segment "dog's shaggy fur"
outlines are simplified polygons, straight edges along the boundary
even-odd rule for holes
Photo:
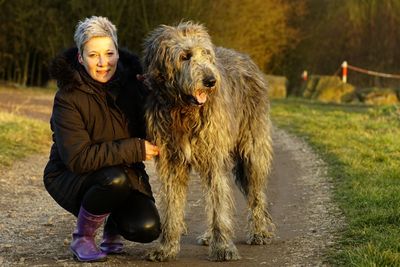
[[[147,257],[154,261],[162,261],[175,258],[179,250],[180,237],[185,229],[184,214],[189,173],[192,168],[199,173],[205,191],[208,220],[208,228],[204,235],[199,238],[199,242],[205,245],[210,245],[210,259],[215,261],[234,260],[241,258],[232,240],[233,234],[232,214],[233,210],[232,194],[228,180],[235,176],[237,184],[247,199],[249,212],[248,221],[248,244],[265,244],[272,233],[273,224],[266,209],[265,189],[267,176],[270,168],[272,152],[270,133],[269,106],[266,83],[261,72],[248,56],[226,49],[214,46],[204,26],[189,22],[183,22],[175,27],[163,25],[152,31],[144,43],[144,64],[147,84],[151,91],[147,107],[146,116],[149,136],[161,150],[156,166],[162,181],[161,194],[161,203],[163,214],[161,245]]]

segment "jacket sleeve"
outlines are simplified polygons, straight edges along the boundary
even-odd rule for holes
[[[140,162],[145,160],[145,149],[144,140],[137,138],[130,138],[99,143],[92,143],[84,122],[78,109],[73,103],[73,101],[68,101],[68,98],[56,95],[54,102],[51,124],[59,154],[67,168],[76,173],[83,173],[96,170],[103,167]]]

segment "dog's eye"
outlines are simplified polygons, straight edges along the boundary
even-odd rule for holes
[[[181,60],[184,61],[190,60],[192,56],[192,53],[189,52],[181,55]]]
[[[207,56],[211,54],[211,52],[207,49],[203,50],[201,52],[203,56]]]

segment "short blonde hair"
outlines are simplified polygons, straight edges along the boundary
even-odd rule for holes
[[[93,16],[78,22],[75,32],[74,36],[74,40],[80,54],[82,54],[83,48],[85,44],[89,40],[94,37],[110,37],[113,41],[117,50],[118,48],[117,30],[116,27],[108,18],[99,16]]]

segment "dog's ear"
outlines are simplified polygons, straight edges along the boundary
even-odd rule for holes
[[[150,74],[152,78],[165,79],[169,79],[165,76],[168,76],[171,70],[167,68],[169,64],[168,52],[170,44],[172,27],[164,25],[162,25],[150,32],[145,40],[143,46],[144,46],[143,55],[143,62],[144,72]]]

